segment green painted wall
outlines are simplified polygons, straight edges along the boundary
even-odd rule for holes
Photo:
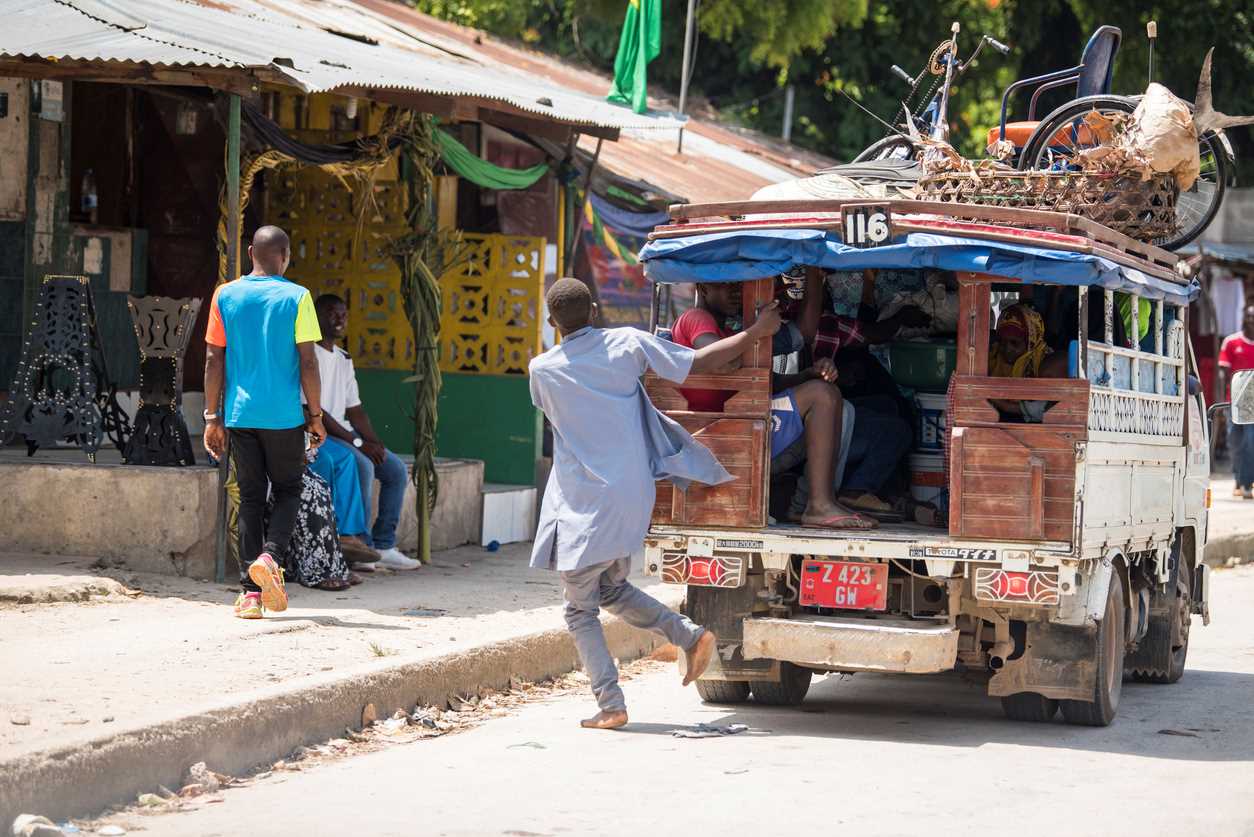
[[[389,370],[357,369],[356,373],[360,396],[377,433],[389,449],[400,454],[413,455],[413,435],[414,389],[413,384],[403,382],[411,373]]]
[[[485,481],[529,485],[534,484],[536,463],[541,453],[542,437],[541,416],[531,403],[528,380],[524,377],[445,373],[438,407],[437,456],[482,459],[485,463]],[[407,372],[362,369],[357,372],[360,394],[377,432],[391,450],[412,455],[414,387],[403,380],[411,375]]]

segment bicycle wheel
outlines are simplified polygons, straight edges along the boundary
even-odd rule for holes
[[[892,135],[881,139],[869,146],[854,158],[853,162],[864,162],[882,160],[914,160],[917,156],[917,149],[914,142],[906,136]]]
[[[1093,111],[1103,114],[1133,112],[1139,101],[1139,97],[1094,96],[1076,100],[1057,109],[1042,120],[1027,142],[1019,159],[1019,169],[1024,170],[1060,170],[1070,166],[1070,161],[1076,152],[1109,139],[1084,122],[1082,117]],[[1165,249],[1174,250],[1192,241],[1212,222],[1221,205],[1228,177],[1228,160],[1217,137],[1211,132],[1199,138],[1200,175],[1190,189],[1180,194],[1177,199],[1176,213],[1178,227],[1175,233],[1151,242]]]

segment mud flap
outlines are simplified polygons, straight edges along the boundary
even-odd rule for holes
[[[750,575],[746,584],[738,588],[714,588],[695,586],[687,586],[685,613],[695,623],[714,631],[719,640],[718,652],[700,679],[709,680],[742,681],[749,680],[778,682],[780,678],[780,663],[774,660],[745,660],[743,656],[743,622],[752,615],[757,593],[761,585],[761,575]]]
[[[1019,657],[1008,660],[989,682],[988,691],[990,696],[1001,697],[1026,691],[1057,699],[1091,700],[1096,686],[1097,630],[1096,625],[1075,627],[1054,624],[1033,622],[1027,624],[1024,652]]]

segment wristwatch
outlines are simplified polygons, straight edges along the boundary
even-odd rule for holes
[[[352,443],[353,447],[360,449],[363,445],[363,439],[359,436],[354,436]]]
[[[207,410],[203,411],[203,418],[206,422],[211,421],[218,420],[220,417],[218,413],[212,413]]]

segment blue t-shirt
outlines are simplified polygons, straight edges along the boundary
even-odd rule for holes
[[[298,343],[320,341],[321,335],[311,296],[305,288],[278,276],[248,276],[218,287],[213,295],[205,342],[226,348],[225,426],[258,429],[287,429],[303,426],[305,422],[301,401],[300,370]]]

